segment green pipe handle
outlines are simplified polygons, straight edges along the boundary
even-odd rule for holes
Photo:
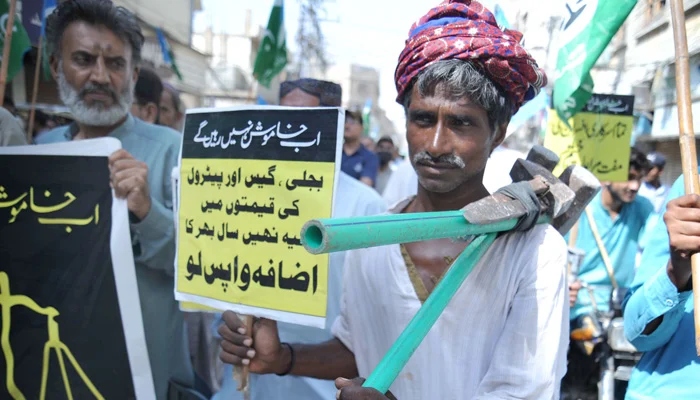
[[[307,251],[313,254],[318,254],[401,243],[405,243],[450,238],[461,238],[485,233],[509,231],[519,222],[517,218],[484,225],[471,224],[464,218],[461,210],[454,211],[418,213],[388,214],[364,217],[319,219],[308,221],[301,230],[301,241]]]

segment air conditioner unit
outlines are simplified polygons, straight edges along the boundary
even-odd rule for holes
[[[654,107],[653,104],[650,85],[648,82],[643,84],[639,84],[632,87],[632,93],[634,96],[634,109],[641,111],[652,111]]]

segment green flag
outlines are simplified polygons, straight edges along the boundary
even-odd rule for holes
[[[23,57],[25,52],[32,46],[28,35],[21,22],[21,15],[15,15],[14,24],[11,41],[11,49],[9,55],[9,61],[7,67],[7,82],[11,82],[14,77],[23,67]],[[1,58],[5,44],[4,42],[9,11],[9,4],[7,0],[0,0],[0,62],[4,62]]]
[[[255,60],[253,72],[254,77],[265,87],[269,87],[273,78],[282,71],[287,63],[286,34],[284,26],[283,0],[275,0],[263,38]]]
[[[610,41],[637,3],[637,0],[566,0],[567,15],[564,21],[561,34],[561,46],[558,56],[553,93],[553,105],[562,121],[568,122],[570,118],[584,107],[592,95],[593,91],[593,80],[590,74],[592,68]]]

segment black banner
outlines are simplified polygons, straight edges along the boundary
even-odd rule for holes
[[[9,340],[10,351],[2,347],[0,371],[4,384],[0,385],[0,399],[14,398],[19,391],[27,399],[41,399],[42,386],[49,399],[66,399],[66,382],[74,399],[95,399],[97,394],[108,399],[134,399],[135,395],[112,266],[110,250],[111,212],[112,203],[107,157],[12,155],[2,155],[0,161],[0,240],[0,330],[2,340]],[[8,367],[14,367],[14,372],[8,376]]]
[[[593,94],[581,112],[587,112],[592,113],[613,115],[632,116],[634,107],[634,96],[630,95],[598,94]]]
[[[187,114],[185,119],[182,158],[215,159],[245,159],[298,161],[335,162],[335,156],[339,113],[337,109],[263,109],[251,110],[217,111]]]
[[[593,93],[591,97],[584,107],[580,112],[585,112],[589,113],[613,115],[632,116],[634,109],[634,95],[627,95],[605,94]],[[553,96],[551,96],[549,105],[553,110]]]

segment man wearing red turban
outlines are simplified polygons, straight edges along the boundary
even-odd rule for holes
[[[514,232],[502,235],[489,247],[390,388],[397,400],[450,399],[557,399],[565,368],[568,339],[568,306],[565,283],[566,243],[551,226],[524,223]],[[456,210],[489,195],[482,182],[485,165],[490,153],[503,141],[511,116],[546,83],[546,76],[519,43],[522,34],[498,28],[494,16],[477,1],[451,0],[432,9],[412,27],[396,71],[397,101],[404,106],[410,159],[418,177],[418,193],[398,203],[390,212],[403,213]],[[339,399],[386,399],[389,395],[359,386],[359,380],[342,379],[369,376],[459,254],[466,248],[472,238],[460,238],[409,243],[347,251],[341,312],[333,326],[334,339],[320,344],[280,344],[274,321],[260,319],[249,333],[233,312],[224,313],[225,324],[219,330],[223,339],[221,359],[227,363],[248,365],[251,372],[299,375],[336,380]]]

